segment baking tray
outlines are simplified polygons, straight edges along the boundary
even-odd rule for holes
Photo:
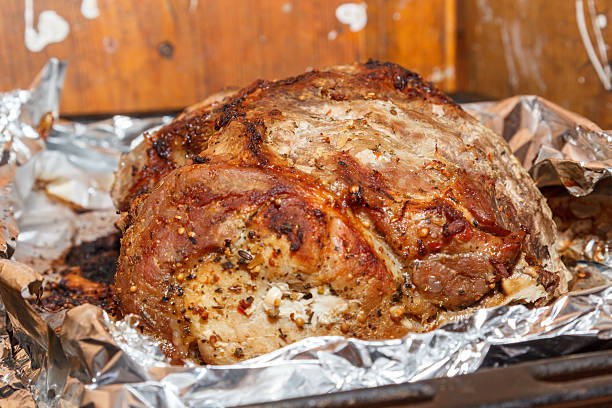
[[[406,407],[429,408],[437,407],[460,408],[506,408],[541,407],[612,407],[612,349],[516,364],[505,367],[483,369],[471,374],[400,384],[292,399],[256,405],[244,405],[240,407],[292,408],[315,407]],[[603,347],[612,347],[612,342],[608,341]]]

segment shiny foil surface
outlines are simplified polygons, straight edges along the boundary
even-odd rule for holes
[[[137,316],[114,321],[103,309],[89,303],[67,310],[42,313],[31,305],[41,293],[43,273],[69,247],[113,232],[116,215],[108,192],[120,155],[142,141],[142,134],[172,121],[168,116],[141,118],[118,116],[92,123],[57,120],[59,101],[66,65],[51,59],[30,89],[0,94],[0,206],[0,299],[0,396],[3,407],[153,407],[223,407],[470,373],[485,365],[501,365],[538,358],[570,354],[612,337],[612,208],[612,135],[589,121],[536,96],[521,96],[494,103],[464,104],[464,108],[505,138],[548,198],[560,230],[560,246],[565,261],[576,278],[569,294],[544,307],[508,306],[478,310],[430,332],[388,341],[364,341],[334,337],[309,338],[260,357],[231,366],[170,365],[154,339],[139,333]]]

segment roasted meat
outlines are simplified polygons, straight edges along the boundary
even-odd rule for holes
[[[544,198],[504,142],[420,76],[393,64],[372,62],[336,67],[275,82],[259,81],[241,90],[216,97],[180,115],[173,123],[146,137],[142,144],[122,159],[113,190],[114,202],[123,213],[123,232],[115,290],[123,312],[140,315],[143,327],[168,342],[175,358],[198,358],[207,363],[231,363],[266,353],[311,335],[340,335],[368,339],[398,338],[410,331],[426,331],[475,307],[486,307],[514,302],[541,303],[567,290],[567,273],[555,249],[555,227]]]

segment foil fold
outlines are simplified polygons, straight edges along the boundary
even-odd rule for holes
[[[402,339],[386,341],[364,341],[334,337],[311,337],[271,353],[231,366],[171,366],[155,340],[140,333],[136,315],[116,322],[101,309],[88,303],[69,310],[42,313],[33,307],[47,276],[40,275],[67,247],[103,236],[113,230],[114,213],[108,192],[121,153],[129,150],[141,141],[143,134],[171,121],[169,116],[138,118],[119,116],[93,123],[59,121],[56,116],[66,64],[51,59],[31,89],[0,94],[0,141],[3,153],[0,162],[0,229],[0,295],[5,309],[0,317],[0,396],[12,406],[72,407],[231,406],[469,373],[483,367],[567,354],[578,350],[570,344],[585,346],[612,339],[612,233],[605,223],[612,190],[612,134],[598,128],[595,124],[536,96],[515,97],[496,103],[467,104],[463,107],[504,137],[541,189],[553,192],[551,207],[568,210],[559,215],[566,261],[578,279],[571,293],[544,307],[508,306],[480,310],[428,333],[408,335]]]

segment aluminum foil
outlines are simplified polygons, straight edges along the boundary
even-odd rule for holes
[[[88,303],[67,311],[39,313],[29,302],[40,294],[42,273],[67,247],[105,235],[114,229],[114,211],[107,192],[120,154],[138,144],[143,131],[150,131],[172,119],[163,116],[140,119],[118,116],[96,123],[57,121],[57,106],[66,65],[52,59],[31,89],[0,94],[0,142],[4,152],[0,161],[0,198],[2,202],[0,247],[0,294],[5,309],[0,316],[0,396],[3,406],[75,407],[80,406],[111,407],[218,407],[239,405],[474,372],[481,367],[567,354],[599,342],[612,339],[612,237],[608,226],[612,172],[612,135],[593,124],[536,96],[515,97],[498,103],[468,104],[465,108],[505,137],[541,188],[551,190],[566,250],[565,258],[578,278],[571,293],[544,307],[508,306],[479,310],[431,332],[389,341],[364,341],[334,337],[309,338],[263,356],[232,366],[170,366],[155,340],[138,332],[136,316],[115,322],[101,309]]]

